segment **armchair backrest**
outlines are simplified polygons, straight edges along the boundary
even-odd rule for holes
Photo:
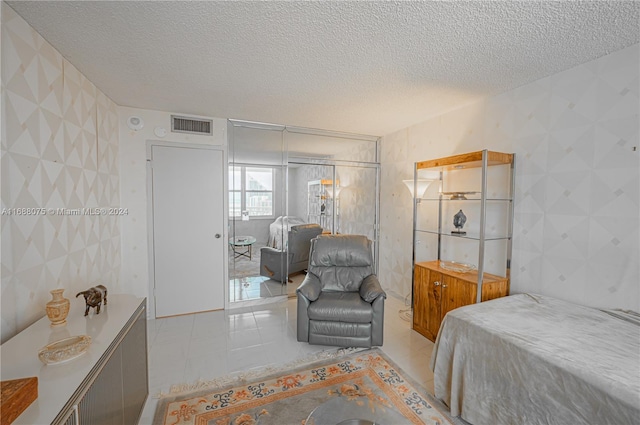
[[[322,233],[322,228],[317,224],[302,224],[300,225],[292,226],[290,231],[288,233],[288,241],[287,248],[291,258],[290,262],[295,263],[308,260],[310,249],[310,241],[314,238]]]
[[[366,236],[358,235],[321,235],[312,240],[308,270],[320,279],[322,291],[341,292],[353,292],[358,291],[363,280],[373,273],[373,261],[371,249],[371,242]]]

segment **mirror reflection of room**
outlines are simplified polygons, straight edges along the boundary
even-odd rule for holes
[[[319,235],[352,233],[365,235],[376,243],[377,163],[368,161],[376,158],[376,139],[361,140],[327,135],[317,130],[297,129],[291,131],[281,126],[232,121],[230,127],[229,176],[229,294],[231,303],[249,302],[274,297],[295,297],[295,291],[304,278],[308,265],[311,240]],[[357,163],[342,161],[365,160]]]
[[[261,276],[259,270],[261,248],[268,246],[269,232],[269,224],[284,214],[286,186],[285,182],[286,170],[282,158],[282,128],[274,127],[230,126],[231,138],[229,153],[229,172],[228,177],[229,199],[229,234],[228,253],[229,293],[230,301],[235,302],[283,295],[282,285],[276,282],[264,283],[267,279]]]

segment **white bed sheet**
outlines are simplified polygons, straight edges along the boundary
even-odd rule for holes
[[[549,297],[530,294],[520,294],[459,308],[448,313],[444,319],[431,357],[431,368],[434,372],[435,395],[449,406],[453,416],[458,416],[475,425],[518,424],[638,424],[640,420],[640,326],[600,310],[573,304]]]
[[[281,250],[283,250],[288,238],[288,231],[294,226],[307,223],[303,219],[293,216],[279,216],[274,222],[269,225],[269,235],[268,246]]]

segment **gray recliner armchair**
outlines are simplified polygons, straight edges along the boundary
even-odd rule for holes
[[[373,271],[373,260],[371,250],[371,241],[363,235],[323,235],[312,240],[308,272],[303,282],[297,290],[297,340],[316,344],[349,347],[363,347],[382,346],[383,340],[384,302],[386,295]]]
[[[288,241],[286,247],[286,251],[280,250],[270,247],[265,247],[261,248],[260,267],[260,275],[273,279],[282,283],[286,283],[288,279],[288,275],[307,269],[310,249],[310,241],[314,238],[322,233],[322,228],[317,224],[304,224],[300,225],[292,226],[288,233]],[[288,255],[288,273],[286,272],[287,266],[287,253]]]

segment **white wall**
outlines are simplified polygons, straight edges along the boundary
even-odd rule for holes
[[[540,293],[583,304],[602,307],[616,307],[640,310],[639,236],[640,162],[638,149],[639,141],[639,48],[637,44],[598,59],[482,101],[442,115],[384,137],[381,152],[381,242],[380,246],[381,282],[386,288],[403,296],[411,291],[411,233],[412,199],[402,180],[413,177],[413,162],[484,149],[517,153],[514,238],[511,293],[526,292]]]
[[[205,136],[171,132],[170,112],[165,112],[124,107],[118,107],[121,148],[119,157],[121,182],[120,191],[121,206],[128,209],[128,215],[122,217],[122,255],[121,280],[124,291],[141,297],[150,297],[149,264],[147,205],[148,200],[147,185],[147,141],[152,140],[181,143],[214,145],[226,147],[226,120],[217,118],[213,119],[213,136]],[[129,130],[126,120],[133,115],[141,117],[144,122],[144,128],[138,131]],[[167,135],[163,138],[158,138],[154,133],[154,128],[159,126],[167,129]],[[149,302],[149,316],[154,317],[153,303]]]
[[[307,182],[304,178],[304,167],[289,167],[288,172],[288,199],[289,215],[302,218],[306,221],[307,217],[308,187]],[[299,174],[298,171],[302,168]]]

